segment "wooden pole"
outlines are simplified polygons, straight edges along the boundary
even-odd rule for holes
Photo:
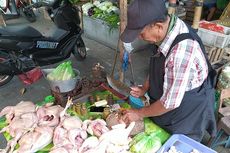
[[[127,0],[121,0],[119,1],[120,13],[120,25],[119,40],[119,46],[120,56],[122,56],[124,52],[123,45],[122,46],[122,41],[120,40],[120,36],[121,34],[124,30],[127,24]],[[120,67],[119,72],[119,80],[122,82],[124,82],[124,72],[122,70],[122,64],[120,64],[119,67]]]
[[[195,9],[193,21],[193,25],[192,26],[194,29],[198,29],[199,25],[199,22],[201,18],[203,4],[203,0],[195,0]]]
[[[0,26],[6,26],[5,20],[4,19],[1,13],[0,14]]]
[[[169,0],[168,13],[169,14],[175,14],[176,8],[176,0]]]

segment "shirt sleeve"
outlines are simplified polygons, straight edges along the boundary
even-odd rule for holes
[[[161,98],[160,99],[166,109],[173,109],[179,107],[184,96],[189,80],[190,71],[192,64],[194,60],[194,55],[193,53],[196,48],[194,47],[195,45],[193,40],[183,40],[172,48],[171,53],[167,59],[166,58],[165,67],[165,71],[163,89],[163,94]]]

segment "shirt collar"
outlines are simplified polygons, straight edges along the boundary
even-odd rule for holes
[[[162,52],[162,54],[166,57],[167,54],[174,40],[178,34],[183,33],[184,30],[183,30],[186,25],[184,24],[182,20],[181,20],[177,17],[173,16],[169,17],[171,18],[175,17],[175,23],[172,29],[172,30],[169,31],[161,44],[158,49],[158,52]]]

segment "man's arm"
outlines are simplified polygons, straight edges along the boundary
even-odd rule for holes
[[[138,110],[138,114],[143,118],[144,117],[150,117],[159,116],[164,114],[172,110],[173,109],[167,109],[165,108],[160,100],[157,100],[157,101],[148,106],[142,108]]]
[[[128,124],[133,121],[136,121],[141,120],[145,117],[150,117],[159,116],[164,114],[172,110],[173,109],[167,109],[165,108],[160,100],[157,101],[153,103],[149,106],[144,107],[140,109],[134,109],[126,110],[122,113],[124,114],[122,118],[125,123]]]

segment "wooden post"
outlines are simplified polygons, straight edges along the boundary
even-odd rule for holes
[[[169,14],[174,14],[176,10],[176,0],[169,0],[168,13]]]
[[[5,20],[4,19],[1,13],[0,14],[0,26],[6,26]]]
[[[193,23],[192,27],[195,29],[198,29],[199,25],[199,22],[201,17],[203,4],[203,0],[195,0],[195,10],[194,14]]]
[[[124,30],[127,24],[127,0],[121,0],[119,1],[120,13],[120,25],[119,40],[119,46],[120,56],[122,56],[124,52],[123,45],[122,46],[122,41],[120,40],[120,36],[121,34]],[[119,67],[120,67],[119,72],[119,79],[122,83],[124,80],[124,72],[122,70],[122,64],[120,64]]]

